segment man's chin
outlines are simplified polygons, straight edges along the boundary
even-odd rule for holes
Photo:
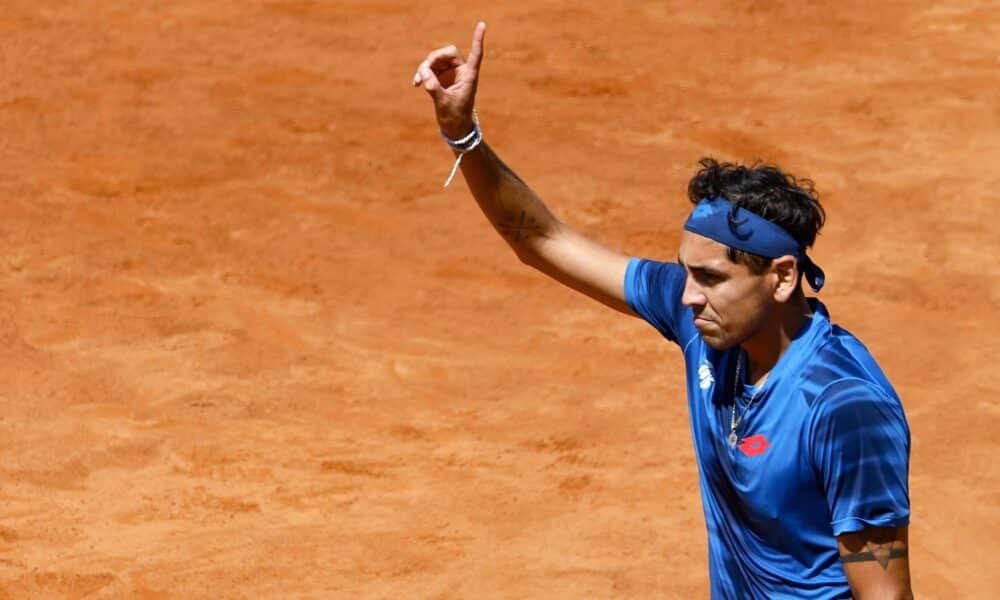
[[[701,332],[699,334],[705,343],[710,347],[718,351],[725,351],[737,345],[730,340],[722,338]]]

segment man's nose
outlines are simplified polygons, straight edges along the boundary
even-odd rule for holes
[[[686,279],[684,288],[681,300],[683,305],[690,307],[703,306],[706,301],[705,297],[698,285],[694,282],[692,277],[688,276]]]

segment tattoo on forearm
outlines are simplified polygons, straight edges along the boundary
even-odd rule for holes
[[[515,241],[519,241],[526,238],[544,235],[545,229],[536,219],[530,216],[522,209],[518,217],[506,220],[499,220],[496,224],[498,231],[505,237],[511,238]]]
[[[483,151],[490,157],[492,163],[497,170],[495,183],[496,187],[495,204],[484,206],[484,210],[490,215],[495,227],[502,236],[515,242],[548,235],[554,218],[543,203],[537,198],[524,181],[497,156],[489,147],[484,145]]]
[[[877,562],[884,570],[888,569],[889,561],[898,558],[907,558],[907,548],[897,541],[879,544],[870,541],[866,543],[867,551],[863,551],[846,554],[841,557],[843,563],[851,563],[871,561]],[[900,544],[901,547],[894,547],[895,544]]]

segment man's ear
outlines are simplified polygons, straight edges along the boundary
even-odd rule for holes
[[[772,260],[771,268],[775,283],[774,293],[774,299],[779,302],[785,303],[791,298],[798,286],[799,276],[799,271],[797,265],[797,259],[790,255],[785,255]]]

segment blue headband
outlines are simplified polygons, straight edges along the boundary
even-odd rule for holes
[[[685,230],[711,239],[727,246],[771,259],[787,255],[794,256],[799,262],[799,267],[812,289],[817,292],[821,289],[825,281],[825,276],[821,268],[806,255],[805,250],[788,232],[778,225],[750,211],[736,207],[726,199],[720,197],[712,199],[701,199],[683,226]]]

